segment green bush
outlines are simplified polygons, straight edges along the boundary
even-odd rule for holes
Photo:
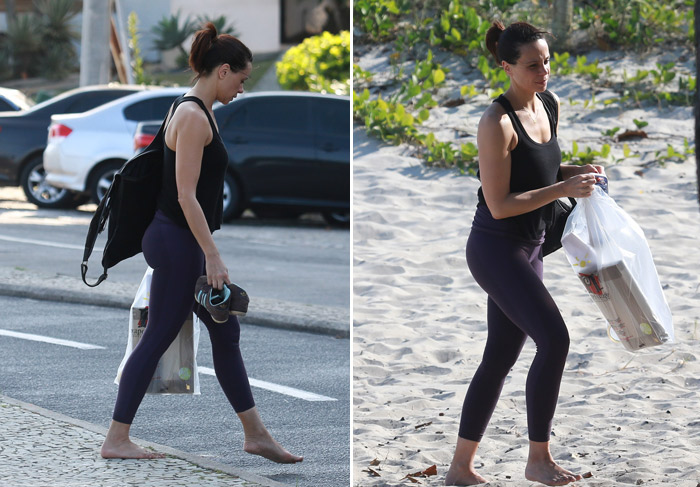
[[[277,78],[282,88],[292,90],[308,91],[346,95],[350,94],[350,35],[348,31],[344,31],[337,35],[333,35],[327,32],[306,39],[300,44],[289,49],[285,54],[281,62],[277,63]]]

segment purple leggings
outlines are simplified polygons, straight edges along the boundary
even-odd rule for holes
[[[481,440],[496,405],[506,377],[515,363],[528,336],[535,342],[537,351],[527,376],[526,397],[529,440],[541,442],[548,441],[569,346],[568,330],[554,301],[542,282],[543,268],[540,244],[527,243],[472,228],[466,248],[467,263],[474,278],[488,295],[487,313],[488,335],[482,360],[470,384],[464,401],[459,431],[459,437],[477,442]]]
[[[143,238],[142,245],[147,264],[154,269],[150,291],[148,325],[142,337],[130,356],[123,370],[113,417],[115,421],[131,424],[148,387],[159,360],[177,335],[187,316],[195,310],[209,332],[212,345],[214,368],[222,389],[236,412],[240,413],[253,407],[254,403],[248,379],[239,348],[240,326],[236,316],[231,315],[227,323],[216,324],[204,307],[194,306],[194,289],[197,278],[204,274],[205,262],[203,253],[190,230],[176,225],[158,210]]]

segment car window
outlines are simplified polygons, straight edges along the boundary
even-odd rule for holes
[[[332,135],[349,135],[350,131],[350,109],[349,102],[342,100],[317,98],[313,100],[313,111],[316,124],[315,127],[317,132]]]
[[[222,121],[221,126],[228,130],[229,129],[233,130],[244,127],[246,123],[247,111],[247,107],[245,103],[239,103],[240,106],[232,107],[232,109],[220,109],[215,112],[218,121]]]
[[[245,127],[250,130],[269,131],[275,132],[279,131],[288,132],[310,132],[310,125],[308,105],[307,100],[302,98],[292,98],[286,99],[279,97],[275,99],[251,99],[246,105],[245,117],[240,117],[245,119]]]
[[[134,121],[159,120],[164,119],[166,114],[177,95],[168,95],[140,101],[127,106],[124,110],[124,114],[126,119]]]
[[[0,99],[0,111],[15,111],[15,107],[9,104],[6,100],[2,99]]]
[[[121,97],[132,92],[133,91],[113,90],[107,91],[99,91],[77,95],[75,97],[62,112],[65,113],[82,113]]]

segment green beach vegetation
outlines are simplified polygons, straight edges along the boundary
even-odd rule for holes
[[[470,142],[459,144],[438,139],[422,127],[435,107],[463,105],[476,95],[498,96],[508,88],[509,80],[500,66],[496,66],[485,47],[484,38],[492,20],[499,19],[506,24],[520,19],[551,30],[554,0],[362,0],[355,0],[354,5],[355,47],[382,46],[390,53],[391,77],[377,80],[377,74],[354,65],[353,115],[369,134],[391,144],[408,143],[427,165],[454,167],[465,173],[475,174],[478,158],[476,146]],[[648,107],[694,106],[697,77],[674,63],[658,63],[651,69],[617,70],[609,64],[603,66],[590,52],[618,51],[639,55],[673,47],[686,47],[691,55],[695,36],[692,0],[631,0],[627,2],[608,0],[574,1],[572,28],[576,34],[566,50],[552,48],[551,68],[553,75],[574,77],[590,85],[589,97],[581,103],[571,99],[567,102],[589,111]],[[574,164],[602,163],[613,164],[639,155],[629,145],[637,139],[616,137],[613,133],[601,135],[601,142],[596,148],[573,145],[570,151],[562,150],[563,160]],[[459,81],[459,74],[450,79],[450,60],[456,59],[481,76],[471,77],[472,82],[459,87],[459,99],[450,98],[446,83]],[[685,140],[684,146],[675,148],[670,143],[667,150],[656,153],[658,164],[687,157],[695,151]],[[622,157],[613,157],[613,147],[620,149]],[[596,93],[606,93],[604,97],[596,99]]]

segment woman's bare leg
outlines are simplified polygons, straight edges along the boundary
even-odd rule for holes
[[[582,480],[582,475],[574,474],[562,468],[556,464],[550,452],[549,446],[549,442],[540,442],[530,441],[530,449],[525,474],[526,479],[539,482],[551,486],[559,486],[568,484],[577,480]]]
[[[445,479],[445,486],[451,486],[476,485],[488,482],[476,472],[473,465],[475,456],[479,443],[459,437],[458,438],[457,444],[453,460]]]
[[[101,449],[101,455],[103,458],[142,459],[151,459],[164,458],[165,455],[154,452],[150,452],[132,442],[129,437],[130,424],[118,422],[113,420],[111,424]]]
[[[244,451],[251,454],[259,455],[272,461],[279,463],[295,463],[303,461],[303,457],[294,455],[289,452],[274,440],[263,424],[256,407],[253,407],[241,413],[237,413],[241,421],[244,431]]]

